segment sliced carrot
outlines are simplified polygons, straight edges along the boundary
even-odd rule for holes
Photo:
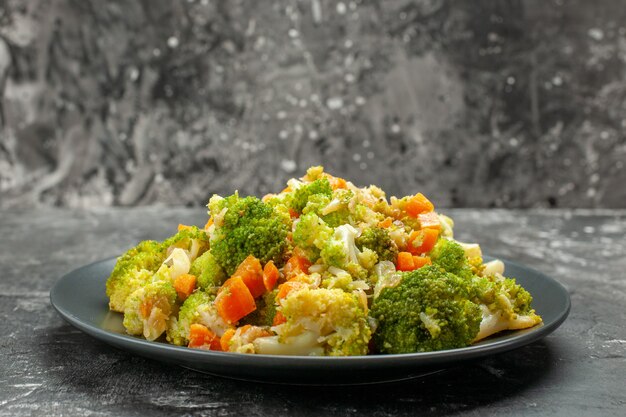
[[[345,179],[337,177],[334,177],[333,181],[331,183],[331,187],[333,190],[340,189],[346,189],[347,187],[347,182]]]
[[[414,259],[412,254],[408,252],[399,252],[397,259],[397,270],[402,271],[411,271],[415,269]]]
[[[414,254],[413,258],[414,264],[415,269],[418,269],[426,265],[432,265],[432,263],[430,257],[426,256],[415,256]]]
[[[188,347],[193,348],[201,348],[213,350],[221,350],[220,338],[214,333],[204,325],[198,324],[197,323],[190,326],[189,339]]]
[[[233,274],[232,277],[239,276],[249,289],[253,297],[256,298],[262,295],[265,291],[265,286],[263,280],[263,270],[260,261],[252,255],[250,255],[244,259]]]
[[[414,231],[410,234],[406,250],[414,255],[418,255],[429,252],[435,245],[437,241],[439,234],[439,229],[426,228],[418,231]]]
[[[275,326],[285,323],[287,320],[285,316],[279,311],[277,311],[274,317],[272,325]]]
[[[231,324],[236,322],[248,314],[256,310],[256,305],[253,296],[241,277],[237,276],[233,276],[226,281],[219,290],[215,300],[215,305],[219,314],[227,323]]]
[[[288,260],[283,269],[283,272],[287,280],[291,279],[301,273],[307,273],[308,269],[311,265],[311,262],[303,256],[300,256],[295,249],[293,256]]]
[[[291,187],[289,186],[288,186],[282,190],[281,193],[287,193],[292,191]]]
[[[423,194],[419,193],[409,199],[405,204],[404,209],[407,214],[411,217],[416,217],[420,214],[430,212],[434,210],[434,206]]]
[[[178,231],[186,230],[190,230],[194,228],[191,226],[186,225],[182,224],[179,224],[178,227]]]
[[[278,280],[279,276],[279,272],[273,261],[269,261],[265,266],[263,270],[263,281],[265,288],[268,292],[273,290]]]
[[[389,228],[392,224],[393,220],[391,217],[387,217],[382,221],[378,223],[378,226],[382,228]]]
[[[340,189],[346,189],[347,187],[347,182],[344,178],[336,177],[332,175],[327,173],[323,173],[322,176],[328,180],[333,190]]]
[[[211,217],[210,217],[205,225],[204,229],[206,230],[209,229],[209,228],[214,222],[213,218]]]
[[[221,350],[227,352],[229,351],[230,343],[230,342],[236,331],[235,329],[231,328],[227,330],[226,330],[220,339],[220,342]]]
[[[308,286],[306,283],[298,281],[292,280],[279,285],[277,294],[275,299],[282,299],[286,297],[291,291],[303,289]]]
[[[295,210],[291,208],[289,208],[289,214],[291,219],[295,219],[300,217],[300,214]]]
[[[185,300],[193,292],[196,287],[197,277],[191,274],[183,274],[174,279],[174,287],[178,294],[180,300]]]
[[[420,226],[422,229],[427,228],[437,229],[437,230],[441,229],[441,223],[439,217],[437,213],[433,211],[433,212],[424,213],[418,214],[418,219],[420,223]]]

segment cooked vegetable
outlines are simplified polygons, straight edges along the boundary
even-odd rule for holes
[[[148,340],[154,340],[160,337],[166,330],[175,304],[177,295],[175,289],[169,281],[158,281],[149,283],[133,292],[128,298],[125,303],[123,324],[129,334],[136,335],[142,335]]]
[[[311,167],[302,178],[289,180],[286,188],[276,194],[267,194],[263,198],[213,195],[208,202],[209,216],[204,229],[180,223],[177,233],[163,242],[144,241],[120,257],[106,284],[111,309],[124,313],[124,325],[128,333],[155,340],[165,332],[168,343],[192,348],[242,353],[294,355],[330,355],[335,356],[417,352],[463,347],[503,330],[528,328],[542,322],[531,306],[532,296],[512,279],[506,277],[502,261],[484,262],[479,244],[454,241],[453,220],[434,211],[434,205],[421,193],[400,198],[386,196],[383,190],[375,186],[362,187],[324,172],[323,167]]]
[[[210,250],[204,253],[200,256],[191,264],[190,273],[196,276],[198,287],[207,290],[211,290],[212,288],[221,286],[226,277],[225,272],[217,262]]]
[[[282,264],[282,257],[287,245],[286,237],[288,230],[281,217],[273,208],[255,197],[240,198],[237,193],[226,198],[213,196],[209,203],[211,215],[214,219],[214,224],[209,228],[211,252],[218,263],[228,275],[232,275],[239,264],[251,254],[264,263],[272,260],[277,264]]]
[[[265,266],[263,270],[263,283],[267,291],[272,291],[276,285],[279,278],[279,272],[273,261],[269,261]]]
[[[198,348],[212,350],[221,350],[220,338],[214,333],[205,326],[195,323],[190,326],[189,338],[189,342],[188,347],[193,348]]]
[[[256,310],[256,306],[253,296],[241,277],[237,276],[233,276],[226,281],[219,291],[215,300],[215,304],[220,315],[227,323],[231,324],[235,323],[248,314]]]
[[[394,262],[398,254],[398,247],[389,235],[388,231],[383,228],[377,227],[369,227],[362,231],[360,236],[355,239],[355,243],[359,249],[368,248],[374,251],[377,255],[379,261],[389,261]]]
[[[195,275],[187,274],[182,274],[177,277],[174,281],[174,287],[177,293],[180,300],[183,301],[193,292],[196,286],[197,279]]]
[[[224,321],[218,313],[217,309],[214,303],[215,295],[199,290],[189,296],[184,302],[180,308],[178,315],[171,318],[167,331],[167,338],[168,342],[178,345],[186,345],[189,341],[190,326],[196,323],[201,324],[206,327],[218,336],[223,335],[232,326]]]
[[[293,344],[298,337],[314,335],[309,346],[308,354],[325,354],[334,356],[355,355],[367,355],[371,331],[367,319],[367,308],[355,294],[347,293],[339,289],[315,289],[304,288],[291,292],[280,301],[279,311],[286,318],[286,322],[276,327],[277,338],[276,342],[287,345],[282,354],[289,354],[288,345]],[[269,351],[271,346],[261,346],[260,354]]]
[[[106,284],[106,293],[109,298],[109,308],[114,311],[123,312],[126,300],[130,294],[148,282],[152,274],[159,268],[166,257],[166,251],[167,247],[161,243],[152,240],[140,242],[136,247],[129,250],[119,258]]]
[[[258,298],[260,296],[266,291],[264,282],[263,281],[263,270],[260,261],[250,254],[237,268],[232,277],[240,277],[249,290],[251,294],[254,298]]]
[[[396,286],[383,288],[378,297],[373,301],[371,315],[379,322],[374,337],[374,342],[378,350],[383,353],[397,353],[420,352],[455,348],[467,346],[475,339],[478,334],[482,317],[481,307],[470,300],[472,293],[471,287],[467,281],[460,277],[446,272],[435,266],[427,266],[404,274]]]

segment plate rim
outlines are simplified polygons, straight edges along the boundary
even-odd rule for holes
[[[403,366],[409,361],[423,362],[425,366],[462,361],[510,351],[534,342],[545,337],[557,329],[567,318],[571,309],[571,298],[569,292],[559,281],[536,269],[505,258],[485,255],[484,259],[498,259],[509,265],[531,272],[555,285],[564,297],[564,307],[550,323],[541,325],[533,330],[510,338],[459,348],[427,352],[349,356],[313,356],[246,354],[195,349],[159,342],[153,342],[126,334],[121,334],[98,327],[86,321],[59,303],[59,292],[64,282],[85,271],[118,258],[114,256],[92,262],[72,270],[57,280],[50,291],[50,303],[60,316],[70,324],[85,333],[103,342],[118,347],[128,345],[134,355],[139,349],[160,355],[169,352],[196,360],[235,360],[245,366],[264,364],[262,365],[305,366],[327,364],[350,367],[364,364],[374,367]]]

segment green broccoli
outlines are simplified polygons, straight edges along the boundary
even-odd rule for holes
[[[185,300],[180,309],[177,318],[172,318],[167,329],[167,341],[177,345],[188,345],[190,326],[196,323],[203,324],[218,336],[222,336],[226,330],[232,327],[223,320],[218,313],[216,308],[213,303],[215,295],[198,289]]]
[[[359,237],[354,240],[358,248],[362,250],[366,247],[376,252],[379,261],[388,261],[395,262],[397,257],[398,251],[397,245],[395,243],[384,228],[376,227],[372,227],[364,230]]]
[[[330,227],[314,213],[309,213],[301,216],[298,221],[295,229],[293,233],[293,244],[303,250],[309,260],[314,262],[320,257],[320,251],[324,246],[326,242],[333,234],[334,230]]]
[[[202,254],[209,249],[209,238],[205,231],[195,226],[189,226],[189,228],[184,228],[163,242],[163,246],[167,249],[176,248],[180,248],[188,251],[191,260],[194,260],[198,256]]]
[[[226,278],[225,272],[217,262],[210,250],[204,253],[194,260],[190,269],[190,274],[197,276],[197,283],[198,287],[208,291],[220,286]]]
[[[215,259],[229,276],[233,274],[239,264],[249,255],[254,255],[264,264],[272,259],[279,267],[282,263],[283,254],[287,245],[286,237],[288,229],[281,216],[271,207],[255,197],[240,198],[237,193],[226,198],[212,197],[209,205],[215,227],[211,234],[211,252]]]
[[[420,352],[456,348],[467,346],[473,341],[479,332],[482,315],[481,308],[470,300],[473,293],[472,285],[467,280],[447,272],[436,266],[427,266],[414,271],[403,273],[396,286],[383,288],[372,303],[371,316],[379,322],[374,338],[377,349],[383,353],[399,353]]]
[[[483,312],[483,319],[480,326],[480,330],[475,340],[479,340],[504,330],[513,330],[531,327],[543,321],[531,307],[532,297],[528,291],[516,283],[515,279],[502,277],[499,273],[483,277],[473,276],[474,302],[479,303]]]
[[[129,334],[134,335],[142,335],[148,340],[155,340],[163,334],[167,328],[170,315],[176,303],[177,294],[171,282],[164,280],[151,282],[137,289],[127,298],[124,309],[124,313],[123,324]]]
[[[429,254],[433,263],[434,264],[442,268],[447,272],[457,275],[468,280],[473,275],[471,265],[470,265],[464,249],[460,244],[452,240],[442,238],[437,241],[435,246]]]
[[[304,184],[292,192],[289,202],[289,207],[299,213],[301,213],[303,209],[307,204],[311,196],[316,195],[322,195],[330,198],[332,195],[332,189],[328,179],[322,178],[308,183]]]
[[[356,217],[350,210],[350,202],[355,195],[351,190],[339,189],[333,192],[331,196],[320,194],[311,195],[307,203],[302,212],[304,214],[313,213],[318,215],[327,224],[332,227],[337,227],[346,224],[356,224]]]
[[[163,244],[150,240],[140,242],[136,247],[132,248],[122,255],[118,260],[106,283],[106,293],[110,300],[109,303],[110,309],[114,311],[123,312],[126,299],[131,293],[148,281],[151,274],[155,272],[166,258],[166,248]]]
[[[351,274],[354,279],[365,279],[368,275],[368,269],[371,269],[377,263],[378,258],[375,252],[367,248],[362,251],[358,249],[355,243],[356,237],[359,231],[350,225],[346,224],[335,228],[332,236],[325,243],[320,253],[322,259],[326,265],[342,269]]]
[[[281,301],[280,310],[285,317],[287,322],[276,328],[279,343],[287,343],[290,339],[303,333],[310,332],[314,333],[317,337],[313,339],[319,347],[323,347],[323,354],[331,356],[364,355],[368,354],[368,346],[371,336],[371,331],[367,318],[366,306],[357,295],[337,289],[306,289],[289,293],[287,297]]]
[[[291,216],[290,209],[287,202],[289,194],[279,194],[261,201],[273,208],[275,212],[282,220],[289,229],[292,224],[292,220]]]

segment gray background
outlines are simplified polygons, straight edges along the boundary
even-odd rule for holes
[[[234,191],[258,195],[282,189],[284,181],[316,163],[361,185],[379,183],[391,194],[426,193],[438,206],[511,207],[626,207],[626,62],[626,6],[622,1],[546,0],[443,1],[215,1],[110,1],[88,0],[28,1],[0,0],[0,208],[51,205],[82,207],[162,203],[170,205],[202,205],[214,191],[225,194]]]

